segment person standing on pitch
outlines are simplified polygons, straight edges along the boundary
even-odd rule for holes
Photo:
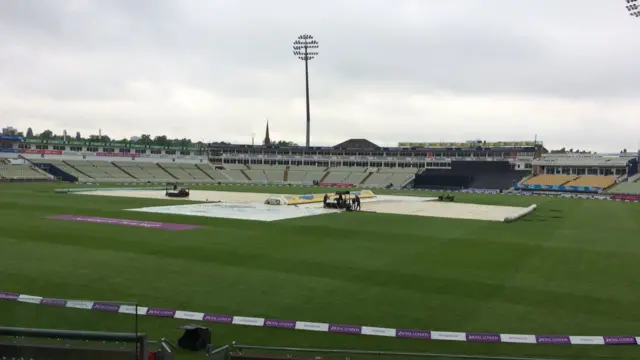
[[[361,200],[359,196],[357,195],[355,195],[356,210],[361,210]]]

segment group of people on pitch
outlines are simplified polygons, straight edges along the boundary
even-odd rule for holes
[[[361,200],[358,195],[354,195],[354,197],[350,199],[345,199],[342,194],[338,194],[338,197],[335,199],[338,209],[361,210]],[[323,198],[323,205],[326,209],[328,207],[327,203],[330,198],[329,194],[325,194]]]

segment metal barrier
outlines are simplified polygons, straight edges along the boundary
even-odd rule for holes
[[[219,348],[214,349],[212,345],[208,345],[206,352],[207,351],[206,359],[209,360],[230,360],[230,349],[228,345],[223,346]]]
[[[97,332],[20,328],[0,327],[0,358],[66,360],[119,360],[148,359],[148,347],[146,334]],[[135,349],[127,348],[125,344],[136,344]],[[70,341],[80,341],[75,344]]]
[[[380,351],[329,349],[296,348],[286,347],[276,347],[262,346],[240,345],[234,343],[232,346],[234,352],[230,353],[230,358],[236,360],[271,360],[294,359],[314,359],[323,358],[350,360],[365,359],[369,360],[373,359],[380,360],[385,359],[394,360],[401,359],[405,360],[416,359],[427,359],[449,360],[453,359],[478,360],[561,360],[559,359],[528,357],[492,356],[482,355],[471,355],[424,353]],[[217,358],[214,360],[221,360]]]

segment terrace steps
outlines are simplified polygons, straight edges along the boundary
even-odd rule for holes
[[[329,176],[330,172],[328,171],[326,171],[324,175],[318,182],[320,183],[324,182],[325,179]]]
[[[117,168],[121,171],[129,176],[134,179],[139,180],[138,178],[137,178],[133,175],[127,171],[122,167],[118,165],[114,162],[111,162],[110,160],[110,162],[113,166]]]
[[[241,169],[240,172],[247,180],[251,181],[252,179],[246,174],[245,169]]]
[[[201,164],[196,164],[196,168],[197,168],[201,171],[209,178],[212,180],[216,181],[216,179],[215,179],[208,174],[201,166]],[[212,166],[211,163],[208,163],[208,164],[211,168],[215,169],[216,168]]]
[[[178,178],[174,175],[168,170],[161,165],[160,163],[156,163],[156,165],[172,178],[177,180]]]
[[[90,179],[94,179],[93,178],[82,171],[79,170],[79,169],[72,165],[68,162],[63,160],[62,162],[67,166],[68,166],[76,171],[81,174],[85,176]]]
[[[364,184],[374,173],[375,172],[373,172],[369,172],[363,180],[356,185]]]
[[[21,159],[32,169],[38,173],[42,175],[46,176],[51,180],[56,180],[55,176],[43,170],[34,164],[33,162],[26,158],[21,155],[19,155],[19,159]]]

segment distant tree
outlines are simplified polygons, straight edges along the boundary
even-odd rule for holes
[[[54,135],[52,131],[50,130],[46,130],[39,134],[40,141],[41,140],[48,140],[54,138]]]
[[[173,143],[174,143],[174,146],[185,148],[186,148],[192,145],[192,141],[191,140],[186,138],[181,138],[183,139],[175,139]]]
[[[153,141],[153,145],[159,146],[163,146],[165,147],[170,146],[172,145],[170,140],[168,139],[166,135],[162,135],[160,136],[156,136]]]
[[[11,126],[8,126],[2,129],[2,135],[9,136],[18,136],[18,132],[17,129]]]
[[[82,139],[81,134],[80,132],[76,132],[75,139],[77,141],[81,141]]]
[[[142,134],[139,140],[137,141],[146,146],[150,145],[154,142],[149,134]]]
[[[108,136],[104,135],[91,135],[88,140],[91,142],[96,143],[107,143],[111,142],[111,140]]]
[[[287,147],[292,147],[299,146],[295,143],[290,141],[286,141],[280,140],[281,141],[273,142],[272,141],[272,145],[276,146]]]
[[[34,136],[34,135],[33,131],[31,127],[30,126],[27,130],[26,135],[27,138],[33,138]]]
[[[566,152],[566,150],[563,146],[563,148],[555,150],[551,150],[550,153],[553,154],[565,154]]]

